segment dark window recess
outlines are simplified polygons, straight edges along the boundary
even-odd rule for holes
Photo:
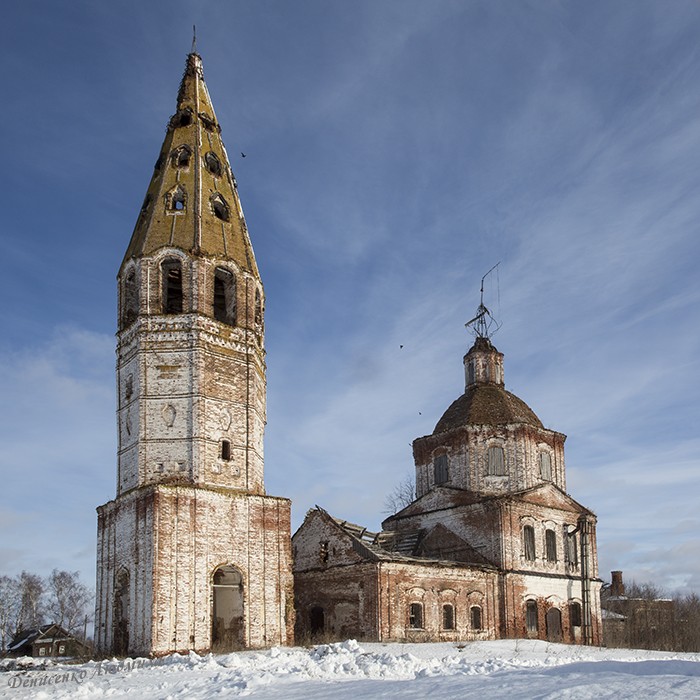
[[[538,612],[537,605],[536,601],[530,601],[526,602],[526,627],[528,632],[537,632],[538,628]]]
[[[223,268],[216,268],[214,279],[214,298],[213,303],[215,319],[223,323],[233,326],[236,324],[236,290],[235,277],[230,271]]]
[[[221,459],[225,461],[231,461],[231,445],[230,441],[226,440],[222,440],[221,445]]]
[[[320,562],[324,564],[328,562],[329,556],[329,541],[322,541],[320,544],[319,554],[319,558]]]
[[[437,485],[447,482],[449,477],[448,472],[448,459],[446,454],[442,454],[434,456],[434,483]]]
[[[123,307],[123,326],[125,327],[131,324],[136,318],[138,314],[139,302],[138,288],[135,271],[131,270],[125,279],[123,292],[124,296]]]
[[[423,608],[422,604],[418,603],[411,603],[409,609],[409,628],[414,629],[423,629]]]
[[[535,537],[534,528],[529,525],[523,526],[523,546],[525,559],[529,561],[534,561],[536,557],[535,546]]]
[[[217,177],[221,177],[223,171],[223,167],[221,162],[219,158],[212,151],[208,151],[204,157],[205,165],[208,171]]]
[[[183,307],[182,272],[180,260],[170,258],[163,261],[161,265],[162,285],[162,310],[164,314],[175,314],[182,313]]]
[[[455,630],[455,623],[454,606],[450,604],[444,604],[442,608],[443,624],[443,629],[448,630]]]
[[[224,199],[220,194],[216,194],[211,199],[212,210],[216,217],[223,221],[229,221],[230,217],[230,214],[228,205]]]
[[[552,562],[557,562],[557,556],[556,535],[554,531],[548,528],[545,532],[545,541],[546,557],[547,561]]]
[[[581,605],[577,602],[570,603],[569,609],[570,625],[574,627],[581,627],[582,623]]]
[[[506,474],[505,469],[505,457],[503,448],[499,446],[493,446],[488,448],[487,457],[487,474],[489,475],[502,476]]]
[[[170,125],[172,128],[176,128],[189,126],[192,122],[193,118],[193,113],[191,109],[187,108],[183,110],[179,110],[172,118],[171,116]]]
[[[182,145],[174,150],[171,155],[171,162],[173,167],[180,168],[185,168],[189,166],[190,160],[192,155],[192,151],[188,145]]]
[[[471,625],[472,629],[477,630],[482,630],[482,612],[480,606],[472,606],[470,610]]]
[[[255,325],[258,327],[262,326],[262,307],[260,291],[256,289],[255,298]]]
[[[324,617],[324,609],[318,605],[310,609],[309,614],[309,625],[311,634],[318,634],[323,632],[325,622]]]

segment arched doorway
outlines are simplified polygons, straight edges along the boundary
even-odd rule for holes
[[[561,613],[558,608],[552,607],[546,612],[546,622],[547,640],[551,642],[562,642],[562,634]]]
[[[234,567],[227,564],[218,568],[213,576],[212,617],[212,651],[219,652],[225,652],[237,650],[245,647],[245,630],[242,574]]]
[[[129,622],[130,600],[130,577],[129,572],[125,569],[121,569],[115,578],[113,618],[113,654],[116,656],[127,656],[129,648]]]
[[[325,618],[324,609],[319,606],[313,606],[309,612],[309,628],[312,637],[317,637],[323,633],[325,625]]]

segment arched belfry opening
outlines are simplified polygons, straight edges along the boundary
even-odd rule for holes
[[[230,565],[223,565],[216,569],[213,575],[212,608],[212,623],[211,650],[219,653],[237,650],[245,647],[244,597],[243,592],[243,579],[239,570]]]
[[[130,576],[128,570],[122,568],[117,574],[115,578],[113,616],[113,653],[117,656],[123,656],[127,655],[129,648],[129,624],[130,602]]]
[[[182,313],[183,309],[182,266],[180,260],[176,258],[166,258],[161,264],[162,290],[162,313],[167,314],[177,314]]]
[[[219,267],[215,269],[214,280],[214,289],[213,306],[215,319],[228,325],[236,326],[236,282],[235,277],[232,272],[224,268]]]

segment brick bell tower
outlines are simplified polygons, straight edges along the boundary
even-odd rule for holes
[[[201,56],[189,53],[177,98],[177,111],[168,123],[165,139],[129,245],[118,274],[119,313],[117,354],[118,422],[117,498],[98,508],[97,578],[95,644],[102,653],[155,655],[194,649],[220,651],[292,643],[293,624],[290,521],[290,500],[265,495],[263,479],[263,439],[266,416],[266,375],[264,343],[264,294],[236,186],[203,75]]]

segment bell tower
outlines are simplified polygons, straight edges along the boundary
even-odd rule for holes
[[[266,388],[264,338],[264,292],[233,175],[204,78],[201,56],[189,53],[173,114],[118,277],[117,411],[118,439],[116,499],[99,508],[95,645],[106,654],[143,653],[153,655],[189,650],[228,650],[290,643],[292,633],[290,523],[290,501],[265,495],[263,441],[266,412]]]

